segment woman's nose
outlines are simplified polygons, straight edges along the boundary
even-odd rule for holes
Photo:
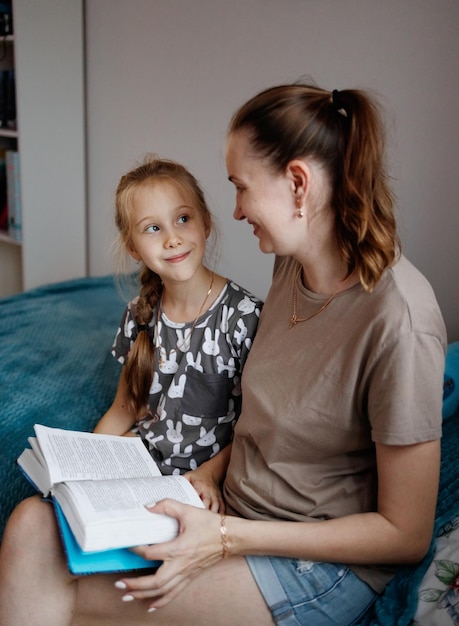
[[[233,218],[239,221],[244,220],[245,218],[245,216],[237,203],[236,206],[233,212]]]

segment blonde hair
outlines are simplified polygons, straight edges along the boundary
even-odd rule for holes
[[[265,159],[276,172],[284,172],[292,159],[303,157],[311,157],[324,167],[331,184],[330,203],[335,212],[335,230],[340,252],[347,265],[349,275],[356,270],[363,287],[368,291],[372,290],[386,268],[392,265],[401,251],[393,208],[394,200],[385,169],[384,158],[385,135],[380,113],[375,100],[362,90],[327,91],[312,84],[294,83],[270,88],[261,92],[243,105],[234,115],[229,126],[229,133],[244,129],[256,154]]]
[[[176,186],[179,191],[188,198],[188,202],[199,212],[205,229],[209,233],[213,227],[213,220],[205,199],[204,194],[197,180],[183,165],[171,160],[159,158],[155,155],[148,155],[141,164],[121,177],[115,193],[115,221],[119,234],[120,243],[124,249],[128,251],[131,242],[132,222],[131,217],[137,191],[145,185],[152,185],[159,181],[167,181]],[[163,288],[160,276],[142,264],[138,274],[140,286],[139,296],[133,312],[138,329],[138,333],[125,364],[125,373],[131,409],[136,417],[147,410],[149,393],[153,377],[155,362],[155,346],[147,331],[157,305],[161,297]]]

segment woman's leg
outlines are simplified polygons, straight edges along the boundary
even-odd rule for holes
[[[90,576],[79,579],[78,606],[73,626],[127,626],[152,626],[157,624],[163,626],[245,626],[252,624],[259,626],[274,626],[271,614],[256,584],[245,559],[241,557],[230,557],[205,570],[196,578],[174,599],[168,605],[151,613],[148,612],[149,601],[137,601],[125,602],[121,601],[124,592],[117,590],[113,584],[120,576]]]
[[[148,626],[156,624],[176,626],[216,626],[256,624],[260,626],[272,626],[273,620],[243,557],[228,558],[205,570],[196,578],[168,605],[152,613],[148,612],[149,601],[122,602],[123,592],[113,587],[120,575],[94,575],[76,578],[68,572],[52,505],[35,497],[24,501],[15,509],[5,529],[0,552],[0,626],[102,626]]]
[[[24,626],[32,624],[39,626],[66,626],[71,624],[73,610],[76,597],[76,580],[69,574],[63,554],[52,505],[35,496],[22,502],[11,515],[4,533],[0,549],[0,626]]]

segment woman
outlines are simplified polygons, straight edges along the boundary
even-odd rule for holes
[[[230,125],[227,152],[228,175],[236,189],[235,219],[248,220],[263,252],[276,254],[273,281],[244,371],[242,411],[236,429],[224,489],[226,517],[166,500],[151,508],[152,513],[165,513],[179,518],[181,533],[172,543],[137,548],[147,558],[164,560],[156,574],[140,577],[91,577],[74,581],[66,571],[52,516],[37,502],[33,511],[19,509],[13,514],[2,547],[1,577],[3,624],[27,622],[28,615],[41,616],[37,624],[172,624],[284,624],[353,624],[363,616],[401,564],[418,562],[426,552],[432,535],[439,472],[442,388],[446,342],[443,320],[430,285],[400,253],[390,193],[383,165],[383,137],[378,110],[367,94],[357,91],[330,92],[311,85],[294,84],[271,88],[255,96],[236,113]],[[33,532],[40,536],[41,554]]]

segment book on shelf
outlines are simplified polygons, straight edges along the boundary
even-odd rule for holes
[[[15,69],[4,69],[0,71],[0,128],[11,130],[17,130],[16,96],[16,92]]]
[[[11,238],[17,241],[22,241],[22,212],[21,199],[20,176],[20,164],[18,151],[14,150],[6,150],[6,180],[8,215],[8,233]]]
[[[187,479],[181,475],[166,476],[162,474],[140,438],[106,435],[53,428],[37,424],[34,428],[36,437],[29,437],[29,445],[17,459],[17,464],[38,491],[53,502],[70,570],[74,573],[92,573],[104,571],[119,571],[159,566],[158,562],[147,561],[130,551],[128,547],[164,542],[172,539],[178,535],[178,521],[170,516],[149,512],[144,505],[166,498],[172,498],[204,509],[201,498]]]
[[[0,36],[5,37],[13,34],[13,23],[12,8],[12,4],[11,0],[3,2],[0,3]]]
[[[8,231],[8,213],[7,190],[6,158],[6,149],[0,149],[0,231]]]

